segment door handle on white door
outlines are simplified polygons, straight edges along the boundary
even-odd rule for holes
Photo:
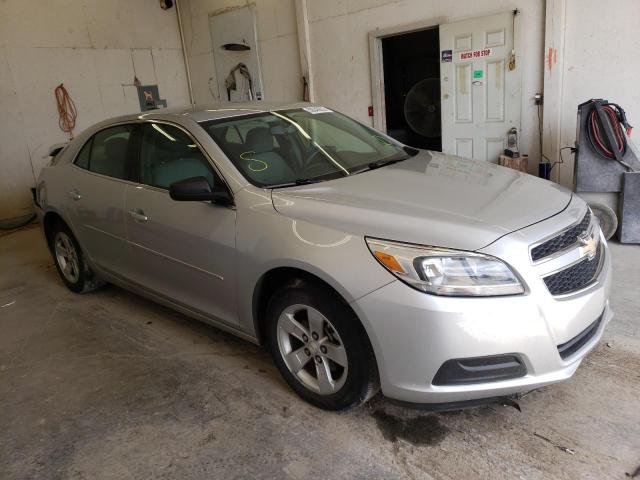
[[[81,199],[82,197],[77,190],[74,189],[74,190],[68,192],[69,197],[73,200],[76,201]]]
[[[129,214],[134,220],[143,222],[148,220],[148,218],[141,209],[135,209],[133,210],[129,210]]]

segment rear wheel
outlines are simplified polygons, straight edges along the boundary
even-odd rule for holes
[[[102,286],[105,282],[97,278],[86,262],[81,249],[76,239],[66,225],[59,223],[53,227],[51,235],[51,248],[56,268],[61,278],[67,287],[72,291],[76,293],[85,293],[96,289]]]
[[[268,321],[269,347],[280,372],[289,384],[301,397],[314,405],[327,410],[339,410],[354,407],[365,402],[377,392],[378,386],[377,369],[372,349],[363,327],[350,309],[331,290],[310,282],[301,282],[277,291],[270,300],[267,313]]]

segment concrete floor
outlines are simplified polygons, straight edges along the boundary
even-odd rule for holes
[[[433,414],[396,407],[378,396],[367,406],[347,413],[329,413],[315,409],[298,399],[281,379],[267,354],[257,347],[112,286],[82,297],[69,292],[59,279],[37,228],[32,227],[0,236],[0,479],[69,478],[78,479],[313,478],[424,478],[621,479],[634,474],[640,465],[640,293],[640,247],[612,245],[616,273],[613,302],[617,315],[599,347],[586,359],[572,380],[531,393],[519,401],[520,409],[498,405],[448,414]]]

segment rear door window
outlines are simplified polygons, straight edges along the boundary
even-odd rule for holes
[[[127,161],[129,154],[129,147],[134,125],[131,124],[127,125],[120,125],[104,129],[95,134],[83,147],[76,159],[75,164],[80,167],[96,173],[119,179],[128,179],[128,174]]]

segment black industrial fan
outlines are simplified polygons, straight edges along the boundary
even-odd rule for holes
[[[440,78],[427,78],[418,82],[410,89],[405,98],[404,109],[404,115],[407,123],[412,130],[416,133],[427,138],[436,138],[441,136],[440,86]]]

